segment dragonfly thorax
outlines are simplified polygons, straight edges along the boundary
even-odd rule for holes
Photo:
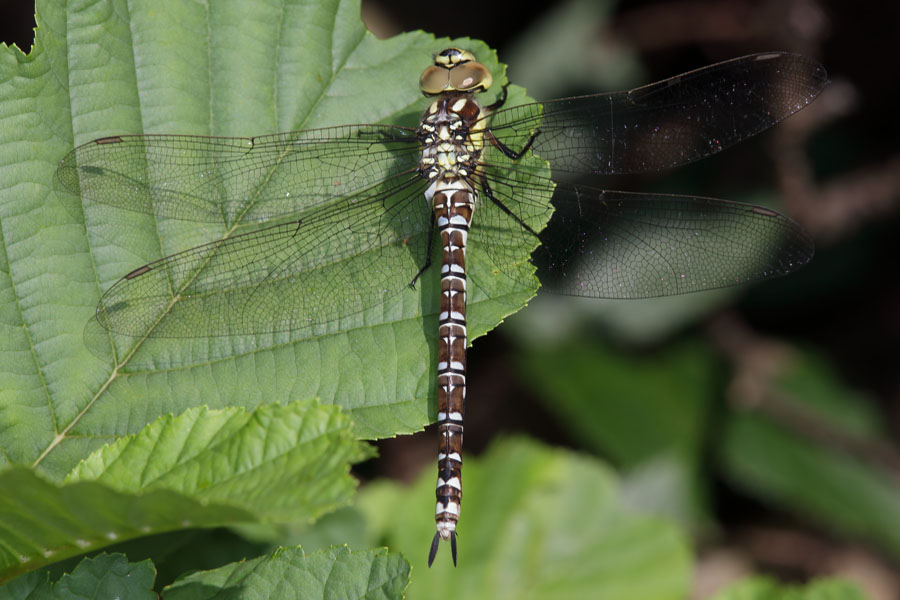
[[[434,101],[429,107],[418,130],[418,137],[422,145],[422,156],[418,170],[422,176],[432,181],[439,179],[468,179],[474,174],[483,144],[482,133],[483,129],[482,110],[479,104],[468,94],[446,94]]]

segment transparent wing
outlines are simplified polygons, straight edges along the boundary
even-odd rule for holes
[[[60,182],[88,199],[131,210],[187,220],[229,223],[264,220],[291,213],[295,220],[178,253],[134,270],[103,295],[96,320],[111,331],[133,336],[204,337],[294,331],[330,322],[380,304],[411,281],[424,264],[432,216],[421,196],[427,183],[415,173],[420,150],[414,130],[380,125],[354,125],[250,138],[211,138],[196,136],[122,136],[102,139],[77,148],[59,164]],[[536,248],[533,259],[547,288],[561,293],[610,298],[638,298],[705,290],[785,274],[810,261],[812,242],[794,222],[768,209],[704,198],[624,193],[553,183],[531,156],[512,162],[489,142],[483,153],[485,188],[475,215],[476,239],[501,270],[523,278],[523,248]],[[820,65],[794,54],[765,54],[736,59],[627,92],[571,98],[501,110],[491,116],[490,131],[511,148],[518,149],[534,134],[534,151],[558,170],[605,173],[657,170],[702,158],[763,130],[807,104],[827,82]]]
[[[76,148],[60,161],[57,172],[63,186],[90,201],[144,213],[200,222],[258,222],[297,212],[299,208],[311,208],[371,187],[398,174],[414,170],[419,156],[419,146],[413,129],[379,125],[353,125],[276,134],[250,138],[231,138],[184,135],[131,135],[102,138]]]
[[[504,178],[485,177],[494,197],[509,209],[509,213],[494,207],[484,191],[477,223],[480,228],[513,230],[516,218],[530,224],[547,213],[546,196],[552,192],[555,211],[547,227],[539,233],[540,243],[531,258],[544,288],[556,293],[601,298],[643,298],[681,294],[724,287],[776,277],[795,271],[812,260],[814,244],[799,225],[771,209],[710,198],[618,192],[535,179],[528,188],[510,188]],[[486,249],[499,269],[515,273],[522,257],[506,251],[507,246],[491,244]],[[533,235],[520,226],[519,235]]]
[[[764,130],[801,109],[815,98],[827,83],[826,71],[819,63],[800,55],[781,53],[751,55],[719,63],[629,91],[567,98],[500,110],[489,116],[489,128],[498,139],[516,151],[522,148],[506,141],[537,132],[533,146],[534,153],[550,162],[554,171],[606,174],[646,172],[674,167],[714,154]]]
[[[105,329],[128,336],[174,338],[258,334],[300,330],[340,319],[384,302],[411,282],[425,262],[431,214],[422,198],[425,181],[417,177],[385,193],[346,196],[325,207],[303,211],[298,220],[271,226],[171,255],[132,271],[103,294],[95,318]]]

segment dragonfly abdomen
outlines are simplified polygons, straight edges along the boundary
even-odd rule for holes
[[[454,564],[456,561],[456,525],[459,518],[462,494],[461,483],[461,457],[466,386],[466,268],[465,257],[467,237],[476,201],[476,194],[470,183],[464,179],[439,179],[433,188],[432,205],[442,245],[441,292],[439,319],[437,385],[439,446],[435,517],[437,529],[429,559],[433,560],[439,541],[450,541]]]

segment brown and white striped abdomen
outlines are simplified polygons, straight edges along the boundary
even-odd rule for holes
[[[461,179],[438,180],[433,188],[432,205],[442,246],[441,293],[439,320],[437,384],[439,446],[435,517],[438,537],[442,540],[450,540],[454,562],[456,554],[455,532],[461,505],[461,457],[466,387],[466,266],[465,259],[467,238],[475,204],[475,194],[467,180]]]

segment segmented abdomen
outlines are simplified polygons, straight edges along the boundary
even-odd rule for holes
[[[466,269],[465,258],[467,237],[475,205],[475,192],[466,180],[437,181],[432,201],[433,209],[442,244],[441,293],[439,320],[437,386],[438,412],[438,428],[440,436],[440,447],[438,461],[439,471],[436,492],[436,520],[438,533],[443,540],[454,542],[456,524],[460,515],[461,493],[461,455],[466,385]]]

